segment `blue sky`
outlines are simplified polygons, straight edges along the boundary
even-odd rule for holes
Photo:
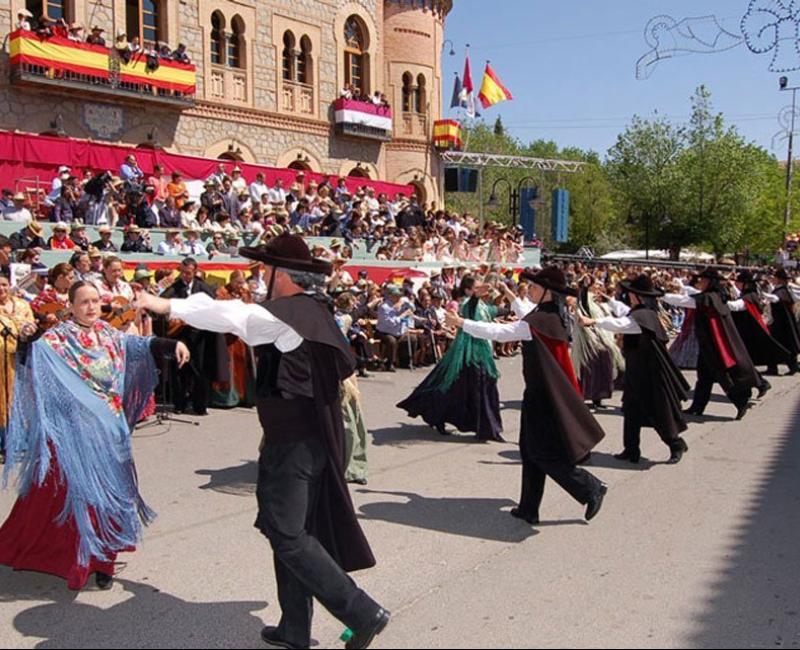
[[[644,39],[645,26],[651,18],[666,14],[677,21],[689,17],[716,16],[726,30],[741,35],[740,23],[750,0],[499,0],[456,0],[446,25],[446,37],[453,41],[457,56],[449,57],[449,42],[444,54],[444,94],[448,117],[458,114],[449,110],[455,71],[463,71],[465,45],[469,42],[473,76],[477,92],[487,58],[516,99],[484,111],[484,117],[491,125],[499,114],[510,132],[522,140],[552,139],[562,146],[580,146],[605,154],[633,115],[652,116],[654,111],[680,121],[690,116],[690,98],[697,85],[704,84],[710,89],[715,110],[723,112],[745,137],[771,150],[778,158],[786,158],[786,141],[772,149],[772,137],[781,130],[777,118],[780,109],[791,104],[791,93],[777,91],[780,74],[768,71],[773,55],[755,55],[743,44],[722,53],[686,55],[660,62],[647,81],[635,79],[636,61],[651,48]],[[789,76],[800,85],[800,72]]]

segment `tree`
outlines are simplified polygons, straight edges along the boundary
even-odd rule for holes
[[[505,135],[505,129],[502,120],[501,116],[498,116],[495,123],[494,128],[494,136],[501,137]]]

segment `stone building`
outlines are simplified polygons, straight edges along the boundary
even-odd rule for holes
[[[37,17],[45,12],[86,28],[101,27],[110,46],[120,30],[144,43],[164,41],[174,47],[183,42],[196,69],[196,92],[193,98],[155,92],[133,93],[113,85],[93,83],[74,74],[66,78],[14,74],[7,43],[0,64],[0,128],[35,133],[47,132],[56,127],[70,137],[134,145],[159,145],[168,151],[211,158],[228,158],[280,167],[292,167],[341,176],[353,175],[415,185],[424,201],[441,199],[439,162],[431,145],[433,122],[440,117],[442,102],[441,60],[444,38],[444,22],[453,0],[0,0],[0,28],[5,34],[14,30],[19,10],[26,8]],[[390,131],[337,125],[334,105],[343,88],[352,84],[371,96],[376,90],[385,93],[393,114]]]

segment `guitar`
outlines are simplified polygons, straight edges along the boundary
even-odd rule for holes
[[[71,314],[71,307],[67,304],[60,301],[54,301],[39,305],[33,312],[38,318],[40,327],[45,330],[49,329],[66,320]],[[56,317],[56,322],[47,322],[47,317],[52,315]]]
[[[114,297],[110,304],[101,306],[102,319],[113,327],[120,330],[127,330],[130,324],[135,320],[136,314],[136,310],[132,303],[127,299],[123,297]]]

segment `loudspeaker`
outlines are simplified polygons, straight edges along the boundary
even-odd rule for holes
[[[569,239],[569,191],[565,189],[555,189],[552,194],[552,237],[555,242],[560,243],[566,243]]]
[[[538,198],[539,190],[535,187],[526,187],[521,189],[520,194],[520,208],[519,223],[523,230],[525,242],[532,241],[536,232],[536,215],[535,202]]]
[[[478,179],[478,170],[470,168],[449,167],[445,169],[445,191],[457,193],[473,193],[477,191]]]

